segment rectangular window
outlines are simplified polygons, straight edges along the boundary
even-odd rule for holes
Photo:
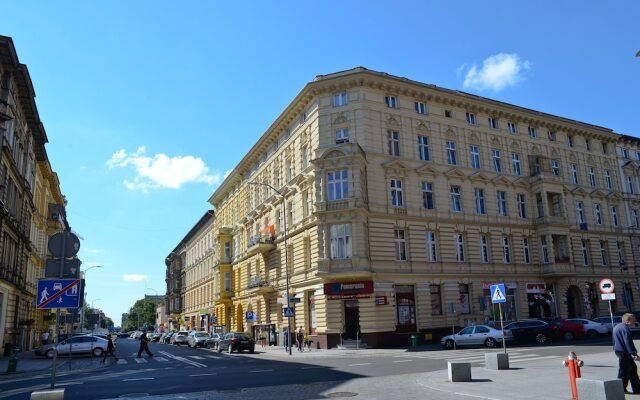
[[[637,227],[635,228],[640,228],[640,215],[636,209],[632,209],[631,211],[632,215],[632,220],[631,222],[632,226]]]
[[[507,236],[503,236],[502,240],[503,244],[503,261],[506,265],[511,263],[511,259],[510,244],[509,239]]]
[[[636,152],[636,160],[640,161],[640,152]]]
[[[607,154],[607,144],[603,142],[602,143],[602,150],[603,154]]]
[[[427,256],[427,260],[430,262],[437,262],[438,259],[437,250],[436,236],[435,232],[429,231],[426,234]]]
[[[536,193],[536,202],[538,214],[538,218],[543,218],[544,216],[544,207],[542,199],[542,194],[540,193]]]
[[[435,204],[433,190],[433,184],[430,182],[422,182],[423,202],[423,208],[426,209],[435,209]]]
[[[467,112],[466,115],[467,122],[471,125],[476,125],[476,118],[475,114]]]
[[[547,240],[546,236],[542,235],[544,236],[540,236],[541,253],[542,263],[544,264],[548,264],[549,262],[549,254],[548,249]]]
[[[527,218],[526,205],[526,199],[524,194],[517,194],[517,200],[518,216],[521,218]]]
[[[481,262],[484,263],[489,263],[490,261],[490,253],[488,239],[486,235],[480,235],[480,254]]]
[[[302,201],[303,211],[303,218],[305,218],[309,216],[309,191],[307,190],[302,193],[303,203]]]
[[[399,146],[399,132],[395,131],[388,131],[388,154],[392,156],[398,156],[400,155]]]
[[[572,183],[574,184],[578,184],[578,177],[577,168],[576,164],[571,164],[571,171]]]
[[[303,146],[302,149],[302,168],[304,169],[308,167],[309,166],[310,154],[310,150],[308,146]]]
[[[629,175],[628,177],[627,175],[627,184],[628,192],[632,194],[634,194],[634,188],[633,181],[633,177]]]
[[[512,134],[517,134],[517,125],[513,122],[508,122],[508,131]]]
[[[602,219],[601,208],[600,204],[597,204],[597,202],[594,206],[594,213],[595,223],[598,225],[602,225]]]
[[[605,170],[604,175],[606,184],[608,189],[612,189],[612,181],[611,177],[610,172],[609,170]]]
[[[440,285],[432,284],[430,287],[430,297],[431,311],[431,315],[442,315],[443,313],[441,287]]]
[[[470,145],[470,150],[471,164],[472,168],[480,169],[480,161],[479,150],[478,146],[474,145]]]
[[[581,224],[586,223],[585,218],[583,206],[583,202],[579,201],[577,202],[576,203],[576,209],[577,215],[576,213],[578,223]]]
[[[554,175],[556,176],[560,176],[560,166],[558,160],[551,160],[551,167]]]
[[[589,263],[589,255],[588,244],[587,240],[582,239],[581,242],[581,250],[583,261],[583,265],[588,267]]]
[[[590,185],[593,187],[597,186],[596,185],[596,177],[595,172],[593,167],[588,167],[588,172]]]
[[[521,175],[521,171],[520,158],[518,153],[512,153],[512,163],[513,171],[514,175],[520,176]]]
[[[327,185],[328,201],[342,200],[348,197],[349,191],[349,184],[348,169],[343,169],[345,170],[331,171],[327,173]]]
[[[231,259],[231,254],[232,256],[231,249],[231,243],[230,241],[226,241],[225,243],[224,241],[224,257],[227,259]]]
[[[394,238],[395,240],[395,249],[396,261],[407,261],[406,248],[405,231],[401,229],[396,229]]]
[[[502,216],[508,216],[507,209],[506,196],[506,192],[502,191],[497,191],[497,196],[498,214]]]
[[[500,151],[496,149],[492,149],[492,153],[493,165],[494,171],[499,172],[501,172],[501,158]]]
[[[588,138],[585,142],[585,146],[587,151],[590,151],[591,149],[591,142]]]
[[[624,250],[623,252],[624,246],[624,242],[617,241],[616,244],[618,256],[619,266],[622,267],[625,265]]]
[[[350,238],[351,234],[351,224],[343,224],[339,225],[330,225],[330,241],[331,259],[347,259],[351,258],[351,242]]]
[[[450,110],[445,110],[444,112],[444,116],[447,118],[452,118],[452,111]]]
[[[295,210],[293,201],[289,201],[287,205],[288,213],[288,219],[287,223],[289,227],[291,227],[296,223],[295,216]]]
[[[391,179],[390,183],[391,191],[391,197],[392,205],[396,207],[404,207],[402,181],[398,179]]]
[[[450,189],[452,211],[457,212],[461,212],[462,210],[461,199],[461,190],[459,186],[451,186]]]
[[[231,272],[225,272],[224,275],[224,290],[228,292],[231,291]]]
[[[458,233],[457,232],[454,236],[456,247],[456,261],[459,262],[464,262],[465,260],[464,242],[463,235]]]
[[[536,138],[537,136],[536,128],[531,126],[529,126],[528,129],[529,136],[532,138]]]
[[[600,241],[599,244],[600,248],[601,260],[603,266],[607,266],[608,264],[607,246],[607,242],[605,241]]]
[[[427,161],[430,159],[429,154],[429,144],[428,137],[424,136],[418,136],[419,156],[420,160],[424,160]]]
[[[342,92],[340,93],[334,94],[333,99],[333,106],[336,107],[344,106],[348,104],[348,97],[347,92]]]
[[[476,213],[479,214],[486,214],[485,201],[484,193],[484,189],[480,188],[476,188],[474,189],[475,197]]]
[[[490,117],[488,119],[488,124],[489,128],[496,129],[498,129],[498,122],[496,118]]]
[[[336,144],[340,144],[349,143],[349,130],[348,128],[344,128],[335,131],[335,142]]]
[[[394,96],[385,96],[385,103],[387,107],[393,108],[397,108],[397,98]]]
[[[556,133],[553,131],[548,131],[548,139],[551,141],[556,141]]]
[[[523,253],[523,259],[524,263],[528,264],[531,263],[530,252],[529,242],[528,238],[524,238],[522,239]]]
[[[456,152],[456,146],[455,142],[451,141],[447,141],[446,143],[447,155],[447,161],[449,165],[457,165]]]
[[[427,113],[425,104],[421,102],[415,102],[414,104],[416,113],[421,114],[425,114]]]
[[[630,158],[629,157],[628,149],[624,148],[622,150],[623,157],[626,159]]]
[[[619,223],[618,218],[617,208],[614,206],[612,206],[611,209],[611,216],[612,224],[614,227],[618,227]]]
[[[572,135],[568,135],[567,138],[567,143],[569,147],[574,147],[574,142],[573,137]]]

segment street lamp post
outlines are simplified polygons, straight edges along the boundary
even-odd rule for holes
[[[91,303],[91,307],[92,311],[94,310],[93,305],[94,302],[96,301],[103,300],[99,298],[98,299],[94,299]],[[91,345],[91,357],[93,357],[93,346],[94,342],[92,340]],[[92,333],[92,337],[93,335],[94,331],[93,327],[91,331]],[[99,320],[97,321],[100,321],[100,312],[98,314],[99,316]]]
[[[84,307],[82,307],[80,315],[80,332],[82,333],[84,329]],[[100,265],[93,265],[83,271],[81,271],[81,279],[85,277],[86,273],[93,268],[102,268],[102,266]]]
[[[272,186],[266,183],[256,182],[249,182],[250,185],[260,185],[268,187],[276,193],[282,198],[284,238],[285,256],[285,268],[286,290],[285,297],[286,295],[287,306],[288,310],[291,307],[290,296],[289,272],[288,251],[287,238],[288,240],[286,220],[287,222],[286,205],[286,199],[285,195],[276,189]],[[291,318],[289,315],[287,318],[288,321],[287,326],[287,337],[285,338],[288,350],[289,355],[292,355],[291,323]]]

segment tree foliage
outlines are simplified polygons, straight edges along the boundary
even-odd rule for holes
[[[156,303],[145,299],[141,299],[136,301],[129,311],[126,321],[123,321],[123,325],[122,327],[124,331],[128,331],[137,330],[145,328],[154,330],[156,318]]]

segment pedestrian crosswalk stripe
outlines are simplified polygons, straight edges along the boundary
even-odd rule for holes
[[[207,355],[206,357],[212,359],[220,359],[223,357],[211,355]]]
[[[201,360],[206,358],[199,356],[198,356],[189,356],[189,358],[190,358]]]
[[[133,359],[137,362],[135,363],[147,363],[147,360],[143,358],[135,358]]]
[[[163,357],[154,357],[154,360],[160,362],[168,362],[168,359],[167,359]]]
[[[515,362],[532,361],[536,361],[545,359],[556,358],[563,358],[560,356],[541,356],[539,357],[525,358],[514,360],[512,361]],[[510,362],[512,362],[511,359]]]
[[[128,364],[128,362],[124,359],[120,358],[119,360],[118,358],[117,364]]]

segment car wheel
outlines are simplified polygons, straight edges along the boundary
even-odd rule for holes
[[[47,358],[52,359],[54,357],[55,351],[53,348],[48,350],[47,351],[45,354]]]
[[[574,334],[570,332],[565,332],[563,335],[563,339],[566,341],[570,341],[574,339]]]
[[[94,357],[100,357],[103,353],[103,349],[101,348],[94,348],[92,352],[92,353]]]
[[[248,350],[250,351],[249,352],[253,354],[255,351],[255,350],[256,349],[252,348]]]
[[[444,347],[449,350],[453,349],[454,347],[454,341],[451,339],[449,339],[445,341]]]
[[[596,338],[598,336],[598,332],[594,330],[591,330],[587,331],[587,336],[590,338]]]
[[[493,348],[496,347],[496,343],[497,343],[495,339],[490,337],[485,340],[485,346],[489,348]]]
[[[547,338],[545,334],[543,333],[537,333],[535,337],[536,342],[541,343],[545,343],[547,340]]]

